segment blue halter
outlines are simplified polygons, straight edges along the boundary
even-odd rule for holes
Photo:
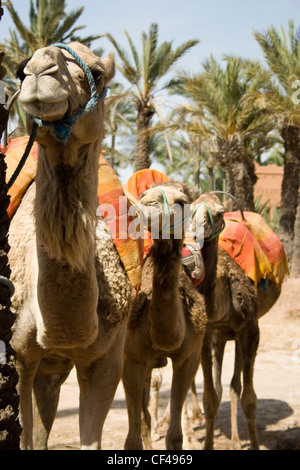
[[[70,116],[57,121],[53,122],[44,121],[31,115],[31,119],[40,127],[44,126],[53,127],[53,133],[56,139],[65,143],[67,142],[71,134],[71,130],[72,126],[76,123],[79,117],[88,113],[93,110],[99,101],[103,101],[107,94],[107,89],[108,88],[104,87],[100,95],[98,94],[95,82],[90,69],[87,66],[75,51],[68,46],[61,43],[56,43],[51,46],[56,47],[64,49],[68,51],[75,59],[86,75],[91,89],[91,97],[84,107],[79,109],[73,116]]]

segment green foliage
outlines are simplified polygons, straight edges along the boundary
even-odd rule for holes
[[[29,17],[29,25],[27,26],[20,17],[19,13],[15,9],[11,0],[7,0],[4,5],[10,14],[14,24],[14,29],[10,29],[10,38],[6,40],[0,45],[0,49],[6,52],[3,63],[7,71],[5,79],[9,95],[12,96],[19,86],[19,84],[15,77],[17,68],[21,62],[29,57],[38,49],[56,42],[66,42],[78,40],[90,47],[91,42],[102,36],[96,36],[80,37],[77,33],[85,27],[83,26],[74,26],[84,10],[84,6],[70,13],[66,13],[66,0],[30,0]],[[19,126],[22,133],[25,133],[26,123],[25,115],[18,101],[14,107],[19,119]]]
[[[260,195],[254,200],[255,208],[256,212],[260,214],[263,218],[265,221],[275,233],[278,233],[279,229],[280,213],[280,209],[275,207],[269,208],[268,206],[270,201],[269,199],[262,203],[261,200],[262,196]]]
[[[299,105],[291,98],[295,92],[295,82],[300,79],[300,28],[295,29],[294,22],[290,20],[288,26],[287,33],[282,26],[279,32],[273,25],[267,31],[263,32],[254,31],[254,36],[260,45],[265,57],[267,63],[275,79],[272,90],[267,95],[267,105],[271,110],[280,122],[300,124],[300,116]]]
[[[105,103],[106,107],[105,122],[107,138],[105,140],[103,145],[107,153],[107,159],[116,172],[128,164],[133,156],[134,151],[128,151],[134,148],[134,142],[129,142],[135,133],[134,122],[135,124],[135,110],[132,104],[128,98],[128,90],[124,89],[123,85],[115,81],[110,84],[110,94]]]
[[[129,48],[132,58],[114,38],[111,34],[106,33],[106,36],[113,45],[117,51],[120,59],[120,63],[118,67],[124,77],[134,88],[135,97],[139,101],[144,101],[153,98],[154,93],[158,91],[158,84],[163,77],[169,72],[171,68],[185,53],[199,42],[198,40],[191,40],[184,43],[174,50],[172,48],[172,42],[164,42],[158,45],[158,36],[159,28],[157,24],[151,24],[148,33],[143,32],[141,36],[142,49],[140,55],[129,34],[125,30],[125,35],[129,44]],[[165,83],[160,89],[168,87],[169,83]]]

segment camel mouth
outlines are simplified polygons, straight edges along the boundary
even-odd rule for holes
[[[184,193],[173,188],[164,186],[160,187],[158,185],[145,191],[140,197],[140,203],[142,210],[144,225],[151,233],[151,238],[162,239],[160,238],[168,239],[172,237],[181,238],[183,237],[183,233],[190,214],[190,205],[187,198]]]
[[[214,196],[209,199],[206,198],[205,200],[201,197],[192,204],[192,212],[191,223],[188,230],[187,235],[188,238],[193,239],[202,244],[206,241],[212,240],[218,236],[224,228],[224,215],[225,211],[223,205]]]
[[[23,104],[25,112],[29,115],[45,121],[54,122],[58,120],[63,119],[70,111],[69,100],[63,99],[65,100],[53,102],[44,102],[39,100],[35,100],[29,103]]]
[[[146,204],[141,201],[141,212],[143,219],[144,227],[148,229],[151,233],[151,237],[154,239],[162,238],[167,239],[176,236],[176,238],[182,238],[190,215],[190,208],[188,203],[184,205],[176,202],[166,210],[166,205],[155,202],[147,202]]]

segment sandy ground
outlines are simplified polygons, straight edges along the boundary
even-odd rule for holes
[[[260,343],[256,361],[254,380],[255,388],[258,399],[257,422],[260,447],[263,450],[283,449],[290,446],[290,440],[296,436],[299,443],[300,435],[300,280],[288,279],[284,284],[280,298],[275,305],[260,321]],[[74,369],[62,388],[57,417],[53,426],[49,442],[49,449],[55,450],[64,449],[74,450],[79,449],[78,404],[78,388]],[[123,450],[128,427],[126,405],[122,383],[120,383],[111,409],[106,420],[103,433],[102,446],[104,450]],[[219,411],[215,434],[215,450],[230,450],[230,415],[229,386],[233,369],[234,342],[228,342],[225,351],[222,382],[223,386],[223,396]],[[159,416],[162,417],[169,397],[171,378],[171,368],[169,364],[164,370],[163,381],[160,396]],[[239,413],[239,427],[243,450],[249,449],[249,444],[244,416],[240,408]],[[159,431],[160,439],[153,443],[154,450],[165,450],[165,441],[166,427],[160,426]],[[204,440],[205,432],[204,427],[199,426],[194,428],[195,443],[200,450]],[[200,369],[196,378],[197,389],[200,400],[202,391],[202,373]]]

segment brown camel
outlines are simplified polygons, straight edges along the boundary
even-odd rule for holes
[[[76,42],[69,45],[73,49],[65,50],[61,44],[37,50],[29,61],[20,68],[18,74],[22,81],[20,99],[26,112],[39,123],[36,138],[39,148],[36,182],[30,188],[12,221],[10,229],[10,263],[16,291],[13,304],[17,317],[12,340],[12,344],[17,353],[17,365],[19,374],[20,416],[23,429],[21,446],[25,449],[46,449],[48,437],[55,417],[61,385],[75,364],[80,390],[80,440],[82,449],[100,449],[103,424],[122,374],[124,346],[128,318],[131,305],[132,289],[111,238],[107,234],[105,222],[96,215],[97,207],[98,165],[104,131],[104,113],[103,90],[114,74],[114,58],[112,53],[102,61],[86,47]],[[87,109],[86,103],[91,104],[91,89],[93,80],[97,95],[94,106]],[[85,63],[93,78],[86,78]],[[34,414],[32,403],[32,392],[34,392]],[[84,64],[79,65],[78,55]]]
[[[224,208],[218,196],[213,193],[208,192],[201,195],[191,206],[191,212],[192,222],[185,235],[187,241],[196,239],[200,246],[205,269],[205,277],[199,285],[202,287],[202,295],[214,289],[216,282],[218,251],[218,235],[223,227],[224,221],[223,216],[224,212]],[[151,384],[151,392],[152,396],[150,405],[151,415],[152,439],[157,439],[158,435],[157,431],[158,425],[157,415],[158,409],[158,392],[162,382],[161,370],[154,370],[152,375]],[[191,387],[192,395],[192,417],[195,422],[202,424],[204,420],[197,398],[194,380]],[[184,413],[182,417],[185,441],[187,446],[194,445],[193,433],[190,425],[188,421],[188,415],[186,406],[184,406]],[[164,414],[162,422],[168,424],[170,417],[170,402]],[[213,307],[208,303],[206,303],[207,315],[208,319],[212,317],[213,311],[207,311]],[[192,272],[193,264],[190,269],[186,269],[189,275]]]
[[[123,379],[127,402],[129,422],[129,430],[124,449],[142,449],[141,411],[149,429],[149,415],[147,410],[151,372],[153,368],[165,365],[167,357],[171,358],[173,370],[170,411],[170,422],[166,439],[166,448],[172,450],[182,448],[181,412],[189,388],[200,363],[202,342],[206,321],[206,308],[203,296],[196,291],[182,264],[183,237],[175,238],[172,233],[170,239],[164,239],[160,230],[159,238],[155,239],[149,255],[146,259],[143,269],[140,299],[134,303],[127,334],[125,349],[125,361]],[[178,182],[176,186],[172,183],[162,183],[146,191],[139,200],[153,216],[155,210],[161,214],[165,207],[161,190],[169,205],[189,202],[189,195]],[[204,231],[211,229],[204,223]],[[159,208],[154,209],[158,204]]]
[[[206,280],[196,288],[206,299],[208,319],[202,352],[202,366],[204,378],[204,386],[203,401],[206,423],[206,430],[205,449],[213,449],[213,439],[216,417],[222,394],[221,375],[223,358],[225,346],[228,340],[235,340],[236,349],[234,371],[230,387],[231,391],[231,408],[232,442],[233,448],[240,448],[237,424],[237,406],[241,391],[241,372],[243,372],[243,390],[241,398],[242,408],[247,420],[248,430],[252,449],[259,449],[257,436],[256,421],[256,406],[257,400],[253,385],[254,363],[259,341],[259,330],[258,319],[267,312],[280,296],[281,285],[269,280],[268,289],[263,291],[255,288],[253,282],[222,247],[218,247],[217,264],[211,263],[210,249],[214,253],[218,241],[218,237],[204,245],[206,249],[202,251],[206,270]],[[216,283],[211,282],[210,275],[215,276],[215,267],[217,265]],[[213,363],[214,375],[211,369]],[[197,204],[197,200],[192,206]]]
[[[268,290],[260,290],[255,288],[253,282],[222,248],[218,246],[218,237],[210,236],[205,242],[202,248],[202,252],[205,268],[205,280],[195,288],[204,295],[206,302],[208,319],[201,359],[204,377],[204,395],[203,399],[206,422],[206,432],[205,449],[212,449],[214,429],[217,411],[221,400],[222,390],[221,380],[222,362],[225,347],[227,340],[236,340],[236,349],[234,373],[231,383],[231,405],[232,443],[233,448],[241,448],[238,434],[237,421],[237,406],[241,391],[241,370],[244,378],[242,401],[243,410],[246,415],[252,449],[258,448],[255,417],[256,413],[256,397],[253,386],[253,374],[254,362],[259,339],[258,319],[272,307],[280,295],[281,285],[269,280],[268,285]],[[205,421],[197,400],[195,380],[191,386],[192,397],[192,420],[201,424]],[[192,204],[192,209],[196,215],[197,208],[202,200],[203,195]],[[153,383],[154,395],[157,395],[157,390],[161,385],[155,376]],[[191,438],[190,424],[184,423],[184,428],[187,432],[186,440]],[[197,235],[196,218],[193,222],[190,233]],[[151,415],[155,417],[157,410],[157,403]],[[169,420],[167,411],[164,417],[164,422]],[[183,417],[186,421],[187,413]],[[217,230],[212,231],[218,235]]]

